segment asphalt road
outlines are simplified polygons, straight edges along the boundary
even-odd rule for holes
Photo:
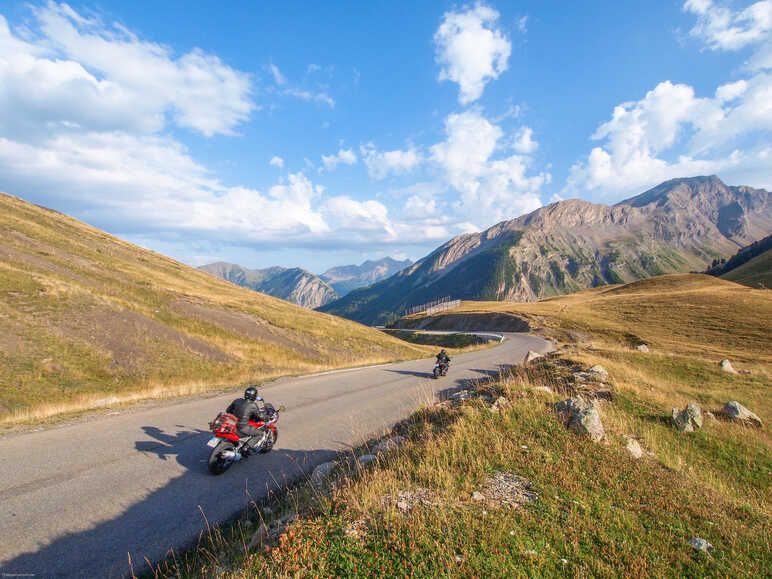
[[[281,380],[270,384],[260,391],[267,401],[287,408],[279,420],[279,437],[275,451],[238,463],[220,477],[208,474],[207,423],[239,393],[130,411],[66,426],[0,438],[0,576],[31,574],[38,577],[117,577],[129,574],[129,553],[137,572],[149,569],[143,560],[158,561],[173,547],[178,550],[196,540],[206,524],[233,518],[252,501],[265,497],[269,491],[310,473],[314,466],[371,437],[381,433],[444,390],[459,388],[472,379],[488,376],[503,366],[520,362],[528,350],[547,352],[551,345],[539,337],[505,333],[506,339],[497,347],[455,356],[447,377],[431,380],[432,359]]]

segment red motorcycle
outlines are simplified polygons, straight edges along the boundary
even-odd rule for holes
[[[254,453],[267,453],[273,448],[278,436],[277,424],[279,417],[279,412],[284,410],[283,405],[277,410],[270,404],[265,404],[265,418],[259,422],[249,421],[250,426],[258,428],[260,432],[253,436],[239,436],[237,429],[238,418],[234,415],[221,411],[209,425],[214,435],[206,444],[213,449],[209,457],[208,466],[211,473],[217,475],[224,473],[234,462],[238,462]],[[257,444],[248,444],[254,437],[259,439]]]

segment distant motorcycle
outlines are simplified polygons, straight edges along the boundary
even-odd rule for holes
[[[253,454],[269,452],[273,448],[278,436],[277,424],[279,417],[279,413],[285,409],[281,405],[277,411],[271,404],[265,404],[265,419],[258,422],[249,421],[250,425],[261,430],[257,435],[240,437],[237,431],[238,418],[234,415],[221,411],[214,420],[208,424],[214,436],[205,444],[213,449],[208,460],[208,467],[210,472],[215,475],[222,474],[231,467],[234,462],[238,462]],[[255,445],[247,445],[254,438],[258,438],[259,442]]]
[[[441,376],[446,376],[449,366],[449,362],[436,362],[433,371],[433,379],[437,379]]]

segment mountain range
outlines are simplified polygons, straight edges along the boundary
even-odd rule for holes
[[[217,262],[201,266],[200,269],[238,285],[271,295],[311,309],[317,308],[337,299],[355,289],[368,286],[387,277],[412,264],[410,260],[400,261],[387,257],[379,260],[368,260],[358,266],[352,265],[333,267],[319,276],[300,268],[286,268],[277,266],[261,269],[249,269],[239,265],[225,262]]]
[[[716,175],[669,180],[641,194],[611,206],[574,199],[556,202],[521,217],[499,223],[484,231],[457,236],[411,266],[372,286],[355,291],[318,309],[368,324],[387,323],[395,319],[408,307],[444,297],[479,300],[530,301],[607,284],[627,282],[654,275],[703,270],[714,260],[731,256],[741,247],[766,236],[772,229],[772,210],[769,191],[742,186],[726,186]]]
[[[386,257],[379,260],[368,260],[359,265],[351,265],[334,267],[321,274],[320,278],[329,284],[340,296],[344,296],[354,290],[371,285],[396,273],[412,264],[412,260],[396,260],[390,257]]]
[[[236,264],[224,262],[217,262],[198,267],[202,270],[238,285],[282,299],[310,309],[316,308],[338,298],[339,294],[319,277],[301,268],[293,268],[273,267],[262,269],[249,269]]]

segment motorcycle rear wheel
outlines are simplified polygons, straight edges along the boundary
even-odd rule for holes
[[[232,442],[225,440],[221,440],[217,446],[211,452],[208,462],[208,467],[210,472],[215,475],[221,474],[228,470],[235,460],[231,459],[228,459],[222,456],[225,451],[234,451],[235,446]]]

